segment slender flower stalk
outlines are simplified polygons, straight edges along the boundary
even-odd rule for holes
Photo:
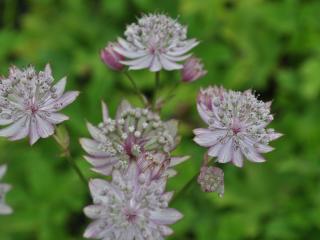
[[[128,71],[124,71],[124,74],[128,79],[132,85],[133,88],[136,94],[139,98],[144,107],[147,107],[148,106],[148,102],[147,100],[140,90],[132,77],[129,73]]]
[[[155,84],[153,96],[153,110],[156,110],[157,102],[157,97],[160,86],[160,72],[156,72],[155,75]]]
[[[56,134],[54,135],[53,136],[55,140],[59,146],[61,148],[62,152],[61,156],[65,158],[67,160],[71,167],[75,172],[83,183],[87,186],[88,181],[72,157],[70,151],[69,147],[70,143],[70,139],[69,135],[67,131],[63,126],[59,126],[56,131]]]

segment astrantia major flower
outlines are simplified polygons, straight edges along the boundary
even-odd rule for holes
[[[98,179],[91,180],[89,185],[94,204],[85,208],[84,211],[87,216],[93,220],[84,233],[84,237],[97,239],[138,240],[142,240],[146,239],[161,240],[166,236],[172,234],[172,229],[167,227],[182,218],[182,214],[174,209],[168,208],[169,202],[173,194],[172,192],[165,192],[166,179],[151,180],[149,171],[140,174],[135,163],[132,163],[125,174],[117,170],[113,170],[112,182]]]
[[[194,39],[187,39],[187,27],[182,25],[175,20],[163,14],[151,14],[147,15],[144,15],[136,21],[138,23],[133,23],[128,26],[125,32],[125,39],[119,38],[118,42],[120,46],[113,49],[130,60],[122,61],[122,63],[129,66],[129,69],[135,70],[148,68],[151,72],[156,72],[162,69],[169,70],[181,69],[183,66],[178,63],[185,60],[190,56],[189,51],[199,43]]]
[[[46,138],[54,133],[54,125],[62,122],[68,119],[68,117],[58,112],[75,100],[79,93],[74,91],[64,93],[66,82],[66,78],[62,79],[54,85],[50,66],[46,65],[45,70],[38,72],[31,66],[21,70],[14,66],[10,68],[9,77],[0,79],[0,125],[10,125],[0,130],[0,136],[6,137],[10,140],[18,140],[29,136],[30,140],[30,144],[34,144],[39,138]]]
[[[224,194],[224,175],[223,170],[217,167],[209,166],[202,166],[197,180],[200,185],[202,190],[205,192],[217,192],[221,198]]]
[[[8,184],[0,183],[0,215],[5,215],[10,214],[12,213],[12,209],[5,203],[5,197],[6,193],[10,190],[11,186]],[[0,168],[0,181],[6,172],[6,168],[7,169],[6,165],[1,165]]]
[[[228,90],[221,87],[210,87],[200,91],[197,104],[198,111],[203,120],[208,124],[208,129],[200,128],[194,130],[195,138],[195,142],[202,146],[209,148],[208,153],[209,156],[216,157],[218,162],[223,163],[231,162],[238,167],[243,167],[243,155],[249,160],[253,162],[263,162],[266,160],[259,154],[269,152],[274,149],[269,146],[269,142],[280,137],[282,135],[276,132],[272,128],[266,129],[267,125],[274,119],[270,111],[271,102],[266,103],[257,99],[255,95],[249,90],[243,92]]]
[[[172,121],[162,122],[158,114],[154,113],[148,109],[136,108],[131,106],[127,101],[123,101],[119,107],[115,119],[110,118],[106,104],[102,103],[103,117],[103,121],[96,127],[89,123],[87,125],[90,133],[93,139],[84,138],[79,140],[86,153],[85,159],[93,165],[93,170],[106,175],[110,175],[113,168],[122,170],[126,170],[131,161],[138,162],[141,171],[152,168],[163,172],[169,168],[187,159],[187,157],[170,157],[170,152],[174,150],[179,141],[177,134],[177,125],[176,121]],[[166,175],[171,175],[175,173],[170,170]]]

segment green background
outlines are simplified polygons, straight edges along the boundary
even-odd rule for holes
[[[89,164],[81,157],[84,153],[78,142],[79,137],[88,136],[85,124],[86,120],[97,123],[101,120],[100,99],[107,101],[113,115],[121,99],[125,97],[133,103],[139,104],[138,100],[132,93],[131,87],[125,77],[106,68],[99,59],[99,51],[109,41],[123,34],[126,24],[133,22],[142,12],[164,12],[173,17],[179,16],[179,21],[189,26],[189,36],[201,40],[201,44],[193,52],[202,58],[209,73],[206,77],[192,84],[182,84],[176,92],[176,97],[164,108],[163,119],[176,118],[180,120],[180,132],[184,138],[175,153],[190,155],[192,159],[178,167],[179,175],[170,180],[169,188],[178,191],[199,169],[205,149],[197,146],[192,142],[192,129],[203,125],[196,111],[195,102],[196,94],[201,87],[215,84],[238,90],[255,89],[263,100],[273,100],[272,110],[275,114],[275,119],[271,126],[285,135],[271,144],[276,150],[266,155],[268,162],[261,164],[254,164],[247,161],[242,169],[229,164],[222,166],[225,172],[225,196],[221,199],[215,194],[202,193],[196,183],[173,205],[186,215],[181,221],[174,225],[175,235],[169,239],[186,240],[196,239],[208,240],[315,239],[320,238],[320,95],[320,1],[303,0],[240,0],[236,1],[190,0],[173,1],[129,0],[0,0],[0,75],[7,75],[8,68],[12,63],[21,67],[32,63],[40,70],[50,61],[56,80],[68,75],[68,89],[78,89],[82,93],[76,102],[63,111],[72,118],[66,124],[71,136],[71,147],[73,156],[88,178],[96,176],[89,169]],[[7,199],[16,212],[10,216],[0,216],[0,240],[41,239],[81,239],[84,228],[90,221],[82,214],[82,208],[91,202],[88,192],[63,158],[59,157],[59,150],[53,139],[41,140],[31,148],[26,141],[12,142],[0,139],[0,163],[8,162],[9,168],[5,180],[14,186]],[[153,87],[153,75],[145,71],[137,71],[132,73],[141,89],[149,96]],[[179,80],[179,72],[162,73],[163,93]]]

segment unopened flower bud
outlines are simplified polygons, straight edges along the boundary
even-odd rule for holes
[[[221,198],[224,194],[224,174],[222,170],[222,169],[216,167],[208,166],[210,167],[204,166],[203,166],[200,171],[200,175],[198,177],[198,182],[204,192],[217,192]]]
[[[101,52],[100,55],[103,62],[109,67],[113,70],[117,71],[121,71],[123,69],[124,65],[119,62],[125,59],[124,56],[123,56],[115,51],[114,50],[115,44],[110,42]]]
[[[183,69],[181,70],[182,76],[182,81],[185,82],[192,82],[197,80],[207,74],[207,72],[204,68],[204,66],[201,60],[201,59],[194,57],[189,57],[191,58],[187,59],[183,66]]]

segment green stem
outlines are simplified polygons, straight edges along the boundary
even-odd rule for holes
[[[75,162],[71,156],[70,152],[68,150],[65,154],[65,156],[67,160],[73,169],[84,184],[87,187],[88,182],[84,175],[83,174],[80,169]]]
[[[155,86],[153,96],[153,108],[155,111],[157,103],[158,88],[160,88],[160,71],[159,71],[155,73]]]
[[[144,106],[147,106],[148,104],[147,100],[146,99],[139,89],[134,80],[131,76],[127,71],[124,71],[124,74],[129,80],[132,85],[133,88],[135,92]]]
[[[178,199],[186,193],[195,181],[196,181],[199,174],[198,171],[184,186],[175,196],[172,200],[171,203],[172,204],[178,200],[176,199]]]

